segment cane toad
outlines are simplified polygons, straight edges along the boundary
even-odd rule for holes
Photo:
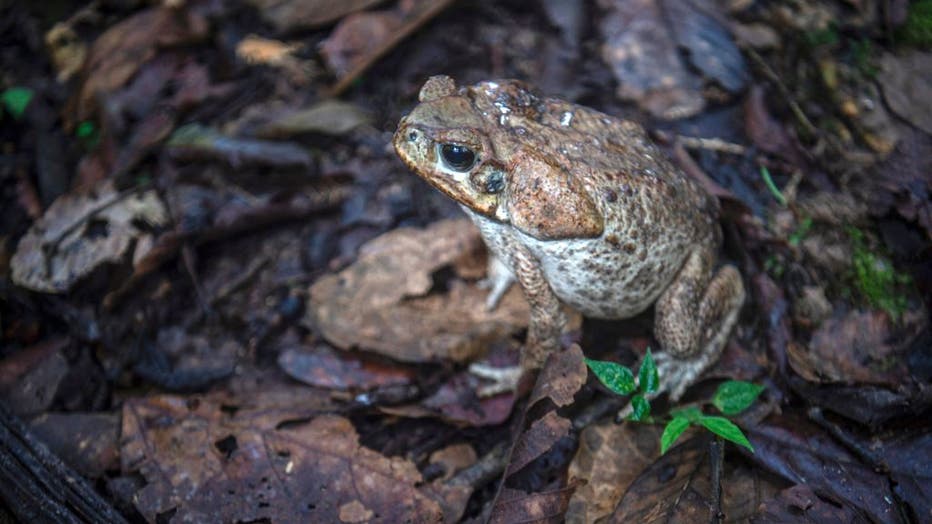
[[[740,274],[732,265],[714,269],[721,238],[717,199],[672,165],[650,141],[640,125],[557,99],[539,97],[521,82],[511,80],[482,82],[474,86],[457,88],[450,77],[434,76],[421,88],[418,105],[401,121],[392,143],[408,167],[458,203],[477,225],[492,254],[490,308],[515,279],[521,284],[532,310],[527,342],[521,358],[524,369],[540,368],[549,353],[558,348],[564,321],[560,300],[592,318],[627,319],[655,304],[655,335],[663,350],[655,356],[662,386],[676,401],[701,372],[717,360],[737,319],[745,294]]]

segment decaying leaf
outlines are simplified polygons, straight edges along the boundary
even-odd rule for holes
[[[504,488],[498,502],[493,509],[489,519],[489,523],[502,524],[517,522],[538,522],[545,523],[562,521],[569,499],[580,483],[574,481],[569,486],[555,490],[537,493],[527,493],[519,490]]]
[[[408,521],[431,522],[458,519],[463,507],[447,505],[446,497],[460,501],[439,484],[425,484],[415,465],[404,458],[389,458],[359,445],[357,433],[348,419],[333,415],[319,415],[306,424],[281,430],[269,425],[254,425],[255,417],[244,425],[236,424],[239,413],[228,415],[207,398],[191,399],[164,396],[129,400],[124,404],[121,459],[124,472],[139,471],[148,483],[134,497],[135,506],[150,523],[159,515],[172,510],[175,519],[204,522],[252,521],[256,520],[322,522],[363,521],[377,517],[392,522]]]
[[[345,76],[356,67],[379,50],[397,32],[404,22],[404,13],[398,10],[385,10],[353,14],[344,19],[321,46],[321,52],[331,70],[339,77]]]
[[[534,390],[531,394],[528,405],[531,406],[541,400],[549,399],[558,407],[566,406],[572,403],[575,395],[586,382],[588,374],[582,351],[578,345],[573,345],[567,350],[551,354],[540,373]]]
[[[359,355],[337,354],[323,346],[311,351],[304,351],[299,348],[287,349],[279,354],[278,364],[291,377],[313,386],[341,390],[366,390],[382,387],[408,385],[413,379],[413,371],[404,368],[362,359]]]
[[[338,76],[338,81],[330,90],[331,96],[337,96],[377,60],[424,23],[438,14],[451,4],[453,0],[405,0],[397,4],[394,9],[355,13],[343,19],[321,46],[321,52],[328,66]]]
[[[356,263],[337,274],[325,275],[311,286],[308,309],[312,325],[336,346],[344,349],[357,348],[376,352],[404,362],[424,362],[448,359],[459,362],[469,361],[483,352],[490,341],[507,338],[525,327],[529,317],[529,311],[520,290],[513,286],[493,312],[486,311],[484,303],[487,292],[456,278],[439,285],[447,287],[444,292],[433,292],[435,274],[441,269],[454,266],[458,259],[483,248],[478,232],[467,219],[440,221],[425,229],[398,228],[363,245]]]
[[[736,93],[745,87],[748,74],[742,57],[730,34],[715,12],[716,6],[702,0],[599,0],[600,6],[608,12],[600,20],[600,29],[603,37],[602,58],[611,68],[619,84],[617,94],[621,99],[633,101],[657,117],[668,119],[684,118],[697,114],[706,106],[702,92],[704,80],[690,69],[690,65],[729,92]],[[688,54],[688,61],[681,49]]]
[[[260,137],[288,137],[304,133],[319,133],[336,136],[343,135],[360,126],[371,122],[373,116],[354,104],[330,99],[321,101],[306,109],[288,113],[261,126],[255,133]]]
[[[584,428],[581,434],[579,447],[569,467],[568,476],[586,481],[571,497],[566,517],[567,523],[591,523],[611,513],[632,481],[638,476],[643,469],[659,456],[660,426],[633,423],[617,424],[610,420]]]
[[[773,417],[768,418],[768,425],[746,428],[747,436],[753,443],[755,451],[752,457],[757,463],[793,483],[804,484],[839,506],[851,508],[864,515],[866,520],[883,523],[899,522],[889,481],[886,476],[861,462],[847,450],[838,444],[825,432],[798,418],[785,416]]]
[[[820,382],[853,384],[855,383],[896,386],[908,375],[904,360],[896,358],[896,353],[909,343],[912,337],[894,336],[894,326],[887,313],[877,310],[863,312],[854,311],[842,316],[826,320],[813,334],[807,352],[801,345],[791,344],[788,348],[789,362],[796,372],[809,380]],[[902,342],[894,343],[898,338]]]
[[[90,118],[97,105],[97,95],[112,93],[129,81],[143,63],[154,57],[159,48],[195,42],[206,37],[208,33],[208,24],[204,18],[191,11],[166,7],[153,7],[134,14],[111,27],[93,43],[84,66],[82,84],[76,103],[77,121]]]
[[[618,523],[639,522],[649,523],[662,522],[710,522],[713,518],[712,490],[708,455],[709,451],[709,439],[707,435],[699,435],[673,448],[641,472],[628,488],[619,504],[606,522]],[[746,468],[730,468],[726,466],[722,479],[722,492],[721,509],[729,521],[741,522],[751,516],[758,507],[761,501],[775,493],[777,488],[771,481]]]
[[[104,264],[122,262],[130,253],[134,260],[146,255],[147,246],[151,245],[151,234],[145,230],[164,226],[168,220],[167,211],[154,189],[121,194],[113,186],[112,182],[105,181],[95,187],[64,195],[55,201],[21,240],[11,261],[13,281],[18,285],[37,291],[52,293],[66,292],[77,282]]]
[[[861,521],[856,511],[846,506],[839,506],[818,496],[809,486],[798,484],[782,491],[772,498],[763,502],[751,522],[755,524],[776,524],[790,522],[808,523],[837,522],[857,522]]]
[[[555,411],[549,411],[543,416],[533,422],[527,430],[520,435],[514,447],[511,459],[505,475],[511,475],[518,471],[535,459],[551,449],[558,440],[568,435],[572,423],[567,419],[558,415]]]

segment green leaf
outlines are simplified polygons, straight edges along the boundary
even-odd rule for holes
[[[628,417],[629,420],[636,421],[644,421],[650,414],[651,409],[649,401],[641,394],[636,394],[631,399],[632,412]]]
[[[695,422],[705,415],[698,408],[694,406],[690,406],[684,408],[672,411],[671,414],[674,418],[684,418],[691,422]]]
[[[629,369],[614,362],[593,360],[589,358],[585,359],[587,365],[607,388],[620,395],[628,395],[634,392],[636,388],[633,374]]]
[[[723,413],[727,415],[734,415],[743,411],[749,407],[766,387],[748,382],[740,381],[728,381],[721,384],[718,388],[712,399],[712,403]]]
[[[687,428],[690,424],[689,420],[683,417],[675,416],[665,427],[661,437],[661,454],[665,454],[666,452]]]
[[[642,393],[652,393],[658,390],[659,378],[657,369],[652,357],[650,349],[648,348],[639,370],[638,376],[639,380],[639,388]]]
[[[10,114],[17,120],[21,118],[34,94],[31,89],[23,87],[12,87],[7,89],[0,94],[0,100]]]
[[[698,419],[698,423],[713,433],[733,443],[743,446],[754,453],[754,449],[742,431],[733,423],[729,420],[723,417],[709,416],[703,416]]]

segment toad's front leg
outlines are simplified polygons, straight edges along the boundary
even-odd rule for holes
[[[661,392],[668,391],[673,401],[677,401],[700,374],[717,361],[738,318],[738,314],[745,298],[745,292],[741,276],[733,266],[725,265],[712,276],[712,267],[715,257],[711,248],[700,248],[691,253],[675,279],[657,301],[655,308],[655,336],[660,343],[663,351],[655,356],[659,374]]]
[[[519,243],[507,241],[506,246],[509,254],[508,261],[511,265],[514,276],[521,286],[530,307],[530,318],[527,339],[521,354],[520,366],[502,369],[490,368],[480,365],[474,365],[469,368],[475,374],[494,381],[495,383],[480,390],[480,395],[484,396],[515,389],[523,373],[527,371],[535,371],[541,368],[549,355],[560,348],[560,338],[566,322],[559,300],[547,281],[540,266],[539,262],[527,248]]]

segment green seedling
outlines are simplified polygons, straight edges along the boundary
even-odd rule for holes
[[[586,364],[606,388],[619,395],[633,395],[631,399],[631,412],[627,419],[634,421],[649,421],[651,412],[649,395],[657,391],[660,383],[657,369],[649,349],[638,372],[637,379],[631,370],[614,362],[586,359]],[[661,453],[665,453],[689,426],[702,427],[724,439],[744,447],[753,452],[753,447],[739,427],[725,417],[706,415],[697,407],[691,406],[671,412],[671,419],[667,422],[661,437]],[[765,387],[742,381],[729,381],[720,385],[710,403],[723,414],[731,416],[740,413],[752,405]]]

